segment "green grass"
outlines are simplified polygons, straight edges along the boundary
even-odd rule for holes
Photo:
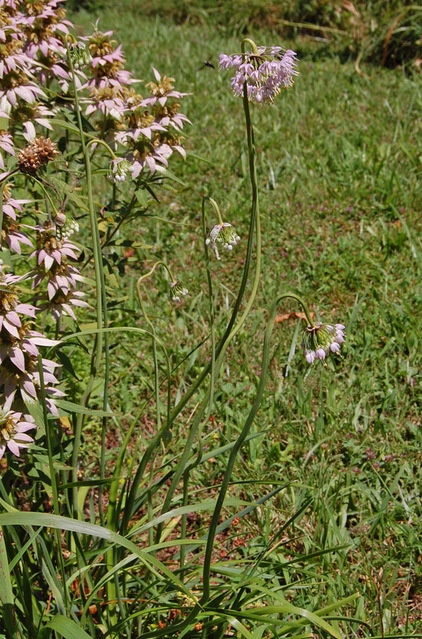
[[[344,612],[369,625],[348,624],[348,636],[414,633],[420,629],[422,587],[420,473],[421,427],[421,316],[420,173],[422,154],[420,130],[421,89],[418,81],[399,70],[364,67],[359,75],[352,64],[341,64],[336,57],[319,61],[306,57],[306,47],[295,87],[280,97],[272,108],[254,109],[259,165],[264,242],[264,267],[258,302],[228,358],[206,442],[224,445],[239,431],[255,392],[267,308],[279,292],[298,288],[311,301],[317,317],[348,325],[347,356],[334,369],[307,371],[299,353],[291,362],[287,360],[297,321],[293,317],[276,325],[269,387],[255,427],[260,436],[246,444],[233,479],[252,483],[233,489],[232,494],[254,499],[266,493],[265,482],[287,481],[290,485],[224,541],[227,552],[246,557],[272,544],[272,534],[309,498],[311,503],[280,538],[275,563],[285,575],[289,601],[318,608],[358,591],[362,598]],[[150,309],[159,335],[166,341],[174,365],[189,357],[176,374],[181,389],[204,361],[204,354],[188,355],[206,333],[206,274],[201,265],[201,197],[206,194],[216,199],[241,236],[245,236],[249,209],[249,184],[241,104],[229,92],[229,77],[203,64],[207,59],[216,63],[218,53],[238,51],[238,42],[207,25],[178,24],[106,9],[101,12],[100,28],[114,28],[136,78],[149,79],[151,65],[177,79],[177,89],[191,92],[184,109],[192,123],[186,143],[192,155],[172,168],[186,183],[184,191],[160,193],[160,204],[150,210],[161,219],[134,227],[134,233],[153,250],[138,252],[138,261],[130,265],[126,286],[157,258],[165,258],[191,291],[190,300],[174,312],[158,296],[165,288],[159,277],[150,296]],[[114,351],[112,406],[129,415],[139,402],[138,387],[152,365],[143,345],[134,350],[131,341],[120,340]],[[222,262],[211,264],[220,318],[232,302],[240,276],[244,252],[242,246]],[[219,480],[222,467],[218,461],[199,466],[193,475],[200,488]],[[191,412],[184,412],[162,461],[178,456]],[[258,43],[275,44],[271,33],[251,33]],[[78,22],[88,24],[93,16],[78,14]],[[288,303],[279,313],[299,310]]]

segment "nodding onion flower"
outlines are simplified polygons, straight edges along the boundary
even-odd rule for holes
[[[220,259],[217,243],[221,245],[225,250],[231,251],[236,244],[240,241],[240,236],[236,232],[233,226],[229,223],[222,223],[215,225],[210,232],[208,237],[206,240],[206,244],[210,246],[214,251],[218,260]]]
[[[189,293],[188,289],[185,287],[183,285],[179,280],[176,280],[171,283],[170,288],[170,299],[174,302],[181,302],[182,298],[187,296]]]
[[[324,360],[331,354],[339,354],[341,346],[345,340],[345,327],[342,323],[333,325],[317,322],[313,325],[307,326],[303,334],[303,346],[306,360],[309,364],[313,364],[315,360]]]
[[[221,54],[219,58],[220,70],[235,69],[235,74],[230,82],[235,96],[242,97],[245,90],[249,101],[259,103],[272,103],[282,89],[292,86],[294,81],[294,76],[299,74],[295,68],[297,63],[295,51],[289,50],[284,51],[280,46],[267,47],[263,46],[257,47],[253,41],[245,38],[244,42],[249,44],[253,50],[241,54],[231,55]]]

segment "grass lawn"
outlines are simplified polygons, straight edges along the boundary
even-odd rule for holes
[[[291,601],[300,606],[310,601],[316,609],[358,591],[362,597],[347,612],[369,625],[349,624],[347,637],[370,633],[378,635],[420,631],[422,610],[421,473],[421,206],[420,173],[422,154],[420,123],[422,100],[419,78],[406,76],[401,69],[387,70],[366,65],[358,75],[353,64],[309,53],[306,42],[288,42],[300,55],[300,74],[293,89],[283,94],[271,108],[253,107],[263,225],[263,274],[257,303],[228,358],[207,439],[226,445],[241,427],[256,388],[259,357],[268,308],[275,296],[285,290],[300,290],[311,303],[317,318],[346,323],[348,335],[346,355],[335,367],[308,369],[298,353],[292,361],[288,354],[299,342],[294,303],[281,307],[274,338],[270,383],[253,432],[261,435],[247,443],[236,469],[233,494],[258,498],[268,491],[265,483],[287,482],[288,487],[223,541],[228,554],[250,557],[260,548],[269,548],[278,526],[284,531],[275,544],[275,563],[289,582]],[[139,274],[157,258],[165,258],[192,292],[188,302],[172,314],[153,297],[150,309],[162,339],[166,339],[175,362],[186,356],[207,333],[204,321],[206,274],[201,265],[201,197],[212,195],[242,237],[246,235],[250,193],[241,102],[230,94],[229,77],[203,62],[217,63],[219,52],[233,53],[239,49],[238,39],[225,37],[209,26],[181,25],[106,9],[101,12],[100,28],[114,29],[136,78],[149,79],[152,66],[177,79],[177,89],[191,92],[184,109],[192,123],[187,138],[188,159],[171,168],[187,185],[178,192],[159,193],[160,203],[149,210],[157,218],[134,226],[134,231],[153,250],[140,252],[130,271]],[[219,317],[224,318],[234,298],[244,259],[243,244],[223,261],[211,264]],[[219,478],[221,464],[205,464],[196,470],[195,479],[202,487]],[[179,455],[180,439],[186,435],[185,421],[181,421],[168,454]],[[280,44],[270,33],[251,34],[259,44]],[[186,372],[179,372],[181,388],[199,361],[192,356]],[[309,506],[285,529],[286,522],[309,499]],[[137,369],[136,356],[130,365],[134,378],[147,372]],[[93,16],[78,14],[78,22],[88,25]],[[114,372],[116,389],[128,383]],[[122,367],[129,349],[116,353]],[[129,404],[137,398],[126,389]]]

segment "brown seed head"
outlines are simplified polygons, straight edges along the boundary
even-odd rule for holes
[[[59,153],[54,143],[48,138],[40,136],[19,153],[18,158],[18,165],[21,172],[31,175],[35,175],[38,170],[49,162],[53,160],[55,156]]]

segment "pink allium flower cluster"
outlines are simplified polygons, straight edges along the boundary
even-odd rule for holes
[[[221,54],[219,58],[220,70],[235,69],[235,74],[230,82],[235,96],[242,97],[246,86],[248,100],[257,103],[272,103],[282,89],[292,86],[294,80],[294,76],[298,74],[296,70],[296,53],[291,50],[284,51],[281,47],[258,47],[256,52],[251,52],[235,55]]]
[[[345,326],[342,324],[329,325],[318,322],[311,326],[307,326],[303,335],[303,346],[306,360],[309,364],[313,364],[315,360],[325,360],[329,354],[339,354],[341,346],[345,340]]]

